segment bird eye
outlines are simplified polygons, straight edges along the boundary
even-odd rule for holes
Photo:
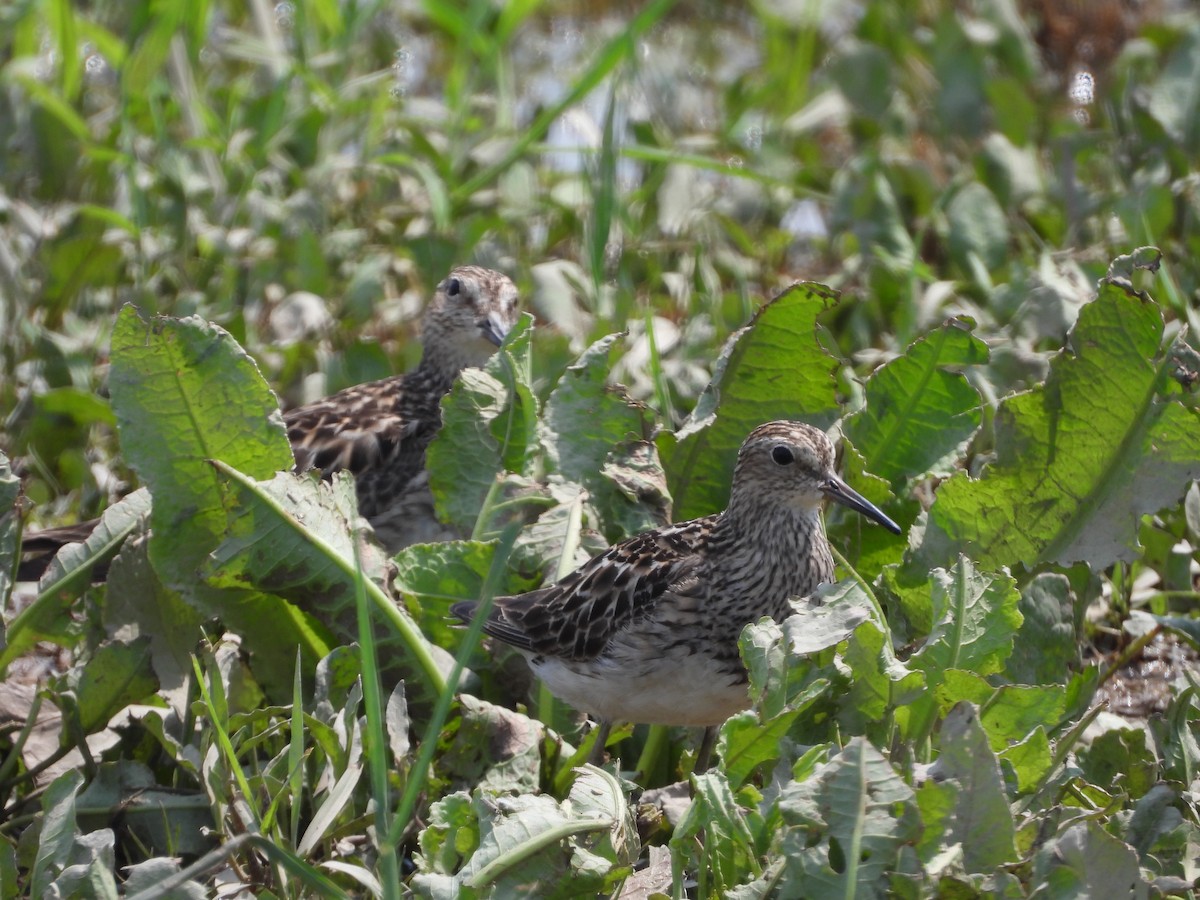
[[[458,295],[461,290],[461,283],[457,277],[450,277],[447,281],[445,289],[447,295],[452,297]]]
[[[778,445],[773,448],[771,455],[774,462],[782,466],[791,465],[795,459],[793,452],[787,447],[782,445]]]

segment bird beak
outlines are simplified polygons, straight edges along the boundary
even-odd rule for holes
[[[509,325],[503,321],[497,313],[493,312],[488,314],[479,324],[480,332],[485,339],[497,346],[501,345],[509,330]]]
[[[830,499],[851,509],[873,520],[895,534],[902,534],[902,529],[892,520],[873,504],[853,489],[837,475],[832,475],[823,486],[822,490]]]

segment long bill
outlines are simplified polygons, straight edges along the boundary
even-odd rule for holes
[[[822,491],[832,500],[853,510],[876,522],[895,534],[902,534],[902,529],[877,507],[857,492],[838,476],[833,474],[822,487]]]

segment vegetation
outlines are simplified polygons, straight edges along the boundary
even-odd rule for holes
[[[578,17],[555,4],[42,2],[0,5],[0,410],[0,594],[6,602],[0,744],[0,896],[200,897],[241,887],[260,896],[690,896],[1146,896],[1190,892],[1200,874],[1200,682],[1196,674],[1200,509],[1200,361],[1192,335],[1200,286],[1200,17],[1192,5],[1040,2],[761,4],[748,11],[657,2]],[[722,508],[736,447],[754,424],[789,417],[841,431],[846,479],[906,528],[902,539],[831,510],[826,524],[845,576],[785,623],[751,623],[741,638],[755,705],[722,726],[717,767],[686,782],[697,738],[683,730],[618,728],[607,767],[585,765],[591,737],[576,715],[523,679],[518,658],[449,623],[450,603],[531,588],[628,533]],[[480,262],[514,274],[532,311],[485,370],[468,370],[449,397],[428,465],[440,510],[468,539],[409,548],[389,562],[362,535],[348,481],[295,476],[278,409],[412,365],[420,301],[454,262]],[[14,585],[21,531],[104,513],[94,537],[63,552],[35,590]],[[1119,718],[1123,671],[1155,653],[1167,672],[1159,695]],[[33,691],[13,674],[49,646],[69,648],[71,662]]]

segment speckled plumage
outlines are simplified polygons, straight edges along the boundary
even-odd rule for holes
[[[284,417],[299,471],[318,467],[326,476],[341,469],[354,473],[360,513],[370,521],[382,543],[393,552],[412,543],[446,537],[434,514],[424,463],[426,449],[441,426],[440,402],[464,368],[484,365],[519,316],[517,289],[510,279],[499,272],[475,266],[456,267],[439,286],[425,313],[422,327],[423,355],[417,368],[408,373],[347,388],[327,398],[287,412]]]
[[[518,293],[512,281],[500,272],[476,266],[457,267],[441,282],[422,319],[423,354],[419,365],[409,373],[351,387],[319,401],[288,411],[284,417],[299,472],[318,467],[326,476],[343,469],[354,473],[360,512],[372,523],[383,545],[393,552],[412,543],[450,537],[435,517],[424,464],[425,450],[441,426],[440,402],[465,367],[484,365],[519,316]],[[22,552],[39,555],[22,562],[19,575],[22,580],[38,579],[55,553],[65,544],[87,539],[98,520],[31,533],[23,541]]]
[[[760,426],[749,435],[738,453],[729,506],[721,513],[644,533],[613,546],[555,584],[523,595],[495,599],[484,632],[519,649],[555,695],[604,722],[620,721],[673,725],[716,725],[748,705],[747,677],[738,652],[738,638],[745,625],[767,615],[779,621],[792,613],[791,598],[805,596],[833,578],[834,563],[820,517],[820,505],[826,497],[854,508],[899,534],[898,526],[852,490],[834,472],[834,448],[823,432],[806,424],[780,421]],[[463,621],[471,620],[477,604],[464,601],[451,609]]]

